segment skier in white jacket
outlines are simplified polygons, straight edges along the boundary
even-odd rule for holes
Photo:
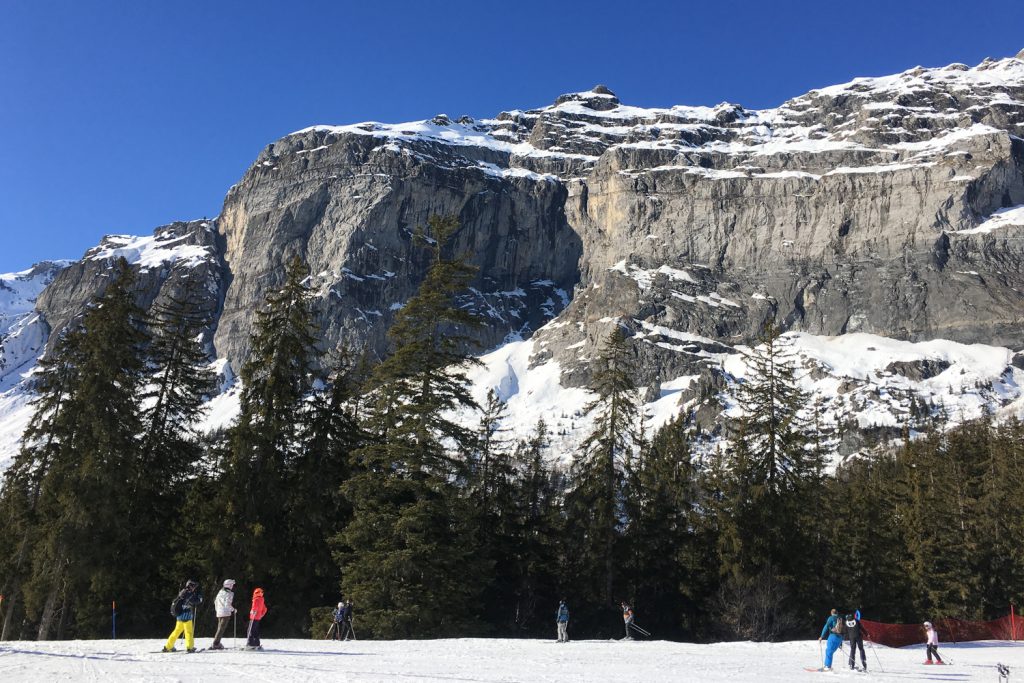
[[[225,579],[222,589],[218,593],[215,599],[215,608],[218,621],[217,629],[213,643],[210,647],[211,650],[221,650],[225,649],[221,643],[221,639],[224,634],[231,619],[236,610],[233,606],[233,601],[234,595],[233,590],[236,583],[234,579]]]
[[[933,654],[935,659],[935,664],[943,665],[944,663],[937,651],[938,643],[938,635],[933,625],[930,621],[925,621],[923,625],[925,630],[926,638],[927,660],[923,663],[928,664],[933,664]]]

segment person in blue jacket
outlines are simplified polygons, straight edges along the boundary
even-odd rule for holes
[[[561,643],[568,642],[567,627],[569,620],[569,610],[564,599],[560,601],[560,603],[556,613],[557,635],[557,641]]]
[[[831,671],[833,658],[835,651],[839,649],[843,642],[844,624],[843,620],[838,614],[837,609],[832,609],[819,637],[819,642],[827,638],[823,671]]]

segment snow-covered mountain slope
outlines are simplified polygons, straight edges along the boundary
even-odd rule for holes
[[[7,467],[20,446],[21,435],[31,416],[29,378],[52,333],[58,332],[83,312],[90,301],[106,287],[116,259],[123,258],[137,270],[138,302],[147,308],[171,296],[179,295],[188,281],[195,281],[204,297],[202,305],[215,315],[222,293],[223,270],[211,221],[195,221],[187,223],[177,223],[157,229],[152,236],[110,235],[76,261],[43,262],[24,272],[0,276],[0,472]],[[212,328],[206,338],[212,339]]]
[[[530,683],[576,681],[619,683],[740,682],[761,683],[827,679],[860,680],[866,675],[847,670],[845,652],[836,652],[834,674],[809,673],[805,669],[821,666],[820,643],[809,640],[775,643],[742,642],[698,644],[657,641],[573,641],[562,645],[550,640],[506,639],[474,639],[395,641],[365,641],[279,640],[265,627],[262,652],[239,651],[160,654],[161,640],[13,642],[0,643],[0,677],[9,682],[68,680],[136,681],[141,680],[210,681],[269,680],[279,683],[319,681],[449,683]],[[1024,646],[1008,640],[940,645],[940,654],[952,663],[944,667],[924,666],[924,646],[899,647],[869,646],[866,678],[881,683],[899,683],[907,680],[977,682],[997,681],[997,664],[1002,663],[1015,672],[1024,666]],[[210,644],[209,637],[196,639],[200,648]]]
[[[990,409],[1002,416],[1022,414],[1024,401],[1019,392],[1024,330],[1024,52],[1012,58],[907,71],[820,88],[768,109],[753,110],[737,105],[630,107],[605,87],[559,96],[550,106],[506,111],[486,120],[440,115],[425,121],[306,127],[267,146],[227,196],[218,219],[169,224],[148,237],[112,236],[55,276],[3,348],[6,367],[23,367],[0,387],[0,464],[14,452],[27,409],[24,387],[14,386],[49,329],[58,333],[105,286],[114,257],[126,257],[137,269],[140,304],[148,307],[198,278],[216,323],[209,332],[211,359],[220,359],[227,380],[245,359],[255,310],[283,278],[284,264],[296,254],[308,262],[326,349],[349,348],[384,355],[393,314],[416,291],[429,262],[412,236],[434,214],[458,216],[461,227],[450,247],[480,269],[462,304],[487,320],[479,335],[487,364],[473,373],[479,395],[492,386],[508,401],[512,431],[525,436],[543,415],[554,435],[553,457],[567,458],[588,426],[581,414],[593,360],[614,325],[627,328],[650,429],[684,410],[714,439],[728,438],[726,388],[741,377],[738,355],[771,319],[790,334],[833,450],[843,457],[941,414],[952,423]],[[223,426],[238,408],[235,394],[227,391],[212,404],[209,426]]]
[[[874,434],[878,439],[898,438],[905,426],[913,432],[934,420],[954,424],[990,413],[1024,417],[1024,356],[1009,349],[979,344],[968,345],[942,340],[907,342],[861,333],[830,337],[790,332],[782,337],[798,370],[799,385],[812,399],[804,416],[811,420],[816,410],[826,446],[835,454],[834,464],[842,457],[867,452],[875,440],[865,441],[864,433]],[[508,438],[528,439],[541,418],[549,430],[552,459],[568,466],[581,440],[593,426],[585,408],[595,397],[584,389],[562,385],[558,361],[530,362],[537,352],[537,340],[514,342],[482,357],[483,364],[469,371],[478,403],[492,390],[507,405],[507,416],[503,425]],[[693,415],[706,410],[718,425],[739,414],[729,398],[728,387],[742,380],[748,371],[741,352],[750,352],[748,347],[729,348],[714,340],[676,333],[666,328],[649,327],[633,338],[640,344],[654,345],[699,358],[699,362],[725,379],[719,390],[709,395],[700,391],[699,375],[683,373],[663,381],[657,391],[637,393],[648,435],[679,414]],[[701,445],[709,450],[729,436],[723,430]],[[465,424],[473,424],[473,415],[462,415]],[[592,353],[580,345],[580,355]]]
[[[273,154],[286,152],[291,139],[302,140],[310,133],[320,133],[323,145],[300,150],[305,155],[322,154],[339,135],[368,136],[385,140],[391,147],[433,163],[457,164],[501,177],[584,178],[608,149],[668,151],[683,155],[654,170],[684,169],[696,175],[726,177],[815,178],[807,163],[819,166],[820,174],[871,173],[929,163],[927,156],[969,138],[1011,130],[1024,135],[1024,51],[1014,59],[988,60],[972,68],[958,63],[939,68],[917,67],[896,75],[858,80],[814,90],[772,109],[753,110],[725,102],[714,107],[678,105],[666,108],[644,108],[626,105],[606,86],[560,96],[552,106],[504,112],[493,119],[451,118],[442,113],[429,120],[394,124],[371,122],[338,126],[313,126],[293,133],[275,146]],[[838,155],[829,152],[857,152],[853,167],[831,167]],[[694,152],[712,152],[716,164],[700,163]],[[260,164],[271,169],[275,162],[265,158]]]
[[[21,384],[32,371],[45,346],[49,331],[48,324],[35,309],[36,299],[61,271],[69,265],[71,261],[46,261],[20,272],[0,275],[0,471],[5,470],[18,447],[22,433],[31,413],[27,391]]]
[[[69,265],[71,261],[46,261],[35,265],[30,269],[16,273],[0,274],[0,392],[18,381],[18,372],[34,362],[44,345],[48,332],[44,322],[35,311],[36,300],[42,292],[64,268]]]

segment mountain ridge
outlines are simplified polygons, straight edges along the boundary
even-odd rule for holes
[[[310,126],[270,143],[228,193],[217,220],[180,222],[156,229],[153,237],[110,237],[55,275],[33,305],[48,332],[58,332],[104,287],[112,258],[126,255],[142,274],[139,301],[147,308],[191,278],[202,279],[216,324],[208,333],[210,354],[237,368],[245,356],[255,308],[283,277],[282,264],[297,254],[309,263],[327,352],[343,346],[386,354],[386,331],[394,312],[416,289],[426,265],[411,234],[430,214],[456,214],[462,225],[452,249],[466,253],[481,270],[463,302],[490,322],[478,339],[483,350],[530,339],[528,370],[556,364],[559,387],[584,388],[589,380],[589,360],[614,325],[629,328],[639,371],[636,378],[652,404],[678,393],[676,409],[689,411],[705,429],[718,427],[724,407],[718,395],[737,375],[726,368],[737,347],[750,344],[768,319],[797,335],[830,338],[859,333],[924,345],[931,340],[1004,349],[1009,380],[1017,378],[1013,350],[1024,348],[1024,54],[971,67],[913,68],[896,75],[856,79],[791,98],[775,109],[748,110],[740,106],[642,108],[625,105],[606,87],[559,96],[552,105],[479,120],[441,115],[417,123]],[[980,372],[987,407],[1012,405],[1018,394],[997,388],[1004,373]],[[836,451],[855,453],[865,442],[854,438]]]

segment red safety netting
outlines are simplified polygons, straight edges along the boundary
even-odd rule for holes
[[[950,643],[983,640],[1024,640],[1024,626],[1019,615],[1008,615],[992,621],[969,621],[950,618],[937,619],[932,621],[939,635],[940,641]],[[872,642],[892,647],[901,647],[925,643],[925,632],[922,624],[890,624],[862,619],[862,624]]]

